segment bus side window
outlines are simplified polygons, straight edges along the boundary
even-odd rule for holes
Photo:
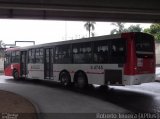
[[[43,63],[43,48],[40,48],[40,52],[39,57],[40,63]]]
[[[14,50],[11,54],[11,62],[14,63],[15,63],[15,52]]]
[[[31,63],[31,50],[28,51],[28,57],[29,55],[28,59],[28,62]]]
[[[11,57],[12,63],[18,63],[20,60],[20,51],[14,51],[11,53],[12,59]]]
[[[63,63],[61,64],[66,63],[71,63],[71,51],[70,53],[71,49],[70,45],[59,45],[61,46],[57,46],[55,49],[55,58],[54,59],[55,63]]]
[[[108,63],[108,58],[109,60],[108,56],[109,50],[109,46],[108,41],[104,40],[100,41],[98,41],[94,42],[94,56],[93,54],[94,58],[94,63]]]
[[[35,62],[38,63],[43,63],[43,48],[38,48],[37,50],[36,48],[35,58]]]
[[[5,65],[5,66],[11,63],[11,53],[9,52],[8,51],[5,55],[5,61],[4,59],[5,63],[4,61]]]
[[[73,50],[72,48],[73,58],[73,62],[76,63],[91,63],[92,61],[92,54],[91,56],[92,52],[91,43],[85,42],[87,43],[83,43],[73,44]]]
[[[41,62],[39,60],[39,56],[40,52],[39,49],[36,49],[35,52],[35,62],[37,63]]]
[[[111,58],[110,63],[124,63],[125,62],[125,58],[126,54],[125,56],[126,51],[126,47],[125,40],[123,39],[114,39],[111,43]]]
[[[35,49],[30,49],[29,52],[29,63],[35,63]]]

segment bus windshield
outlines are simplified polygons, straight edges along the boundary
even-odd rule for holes
[[[153,57],[154,53],[154,37],[150,36],[152,35],[141,34],[137,34],[135,38],[136,51],[137,57],[141,58],[148,57]]]

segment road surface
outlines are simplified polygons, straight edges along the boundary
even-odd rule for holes
[[[120,114],[127,113],[156,113],[156,114],[160,112],[160,84],[159,82],[155,82],[138,85],[130,86],[110,86],[108,90],[102,88],[96,87],[90,87],[84,91],[80,91],[76,90],[73,88],[65,88],[59,84],[49,81],[36,81],[32,80],[20,81],[16,81],[14,80],[10,77],[6,77],[1,75],[0,78],[0,90],[4,90],[14,92],[23,96],[31,101],[35,105],[36,105],[39,110],[39,113],[42,113],[41,118],[45,119],[52,118],[56,115],[63,115],[64,117],[63,118],[68,116],[73,116],[72,112],[73,113],[77,116],[76,114],[88,114],[88,118],[91,116],[96,118],[96,114],[99,113],[117,113],[115,114],[122,113]],[[70,119],[69,117],[67,118]]]

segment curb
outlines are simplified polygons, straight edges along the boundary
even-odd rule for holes
[[[26,99],[30,102],[30,104],[31,102],[34,107],[36,111],[37,119],[42,119],[41,115],[40,117],[41,112],[37,104],[35,104],[37,103],[30,99]],[[24,97],[25,99],[27,98],[25,97]],[[21,96],[21,95],[20,94],[20,96]],[[23,97],[23,96],[22,95],[22,97]]]

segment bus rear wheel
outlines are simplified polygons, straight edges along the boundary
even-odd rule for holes
[[[13,73],[13,76],[14,80],[18,80],[19,79],[19,75],[17,70],[16,69]]]
[[[76,74],[74,83],[75,87],[81,89],[85,89],[88,85],[87,79],[86,75],[82,72],[80,72]]]
[[[69,86],[71,83],[71,79],[69,73],[65,72],[62,72],[60,75],[60,80],[62,85],[67,86]]]

